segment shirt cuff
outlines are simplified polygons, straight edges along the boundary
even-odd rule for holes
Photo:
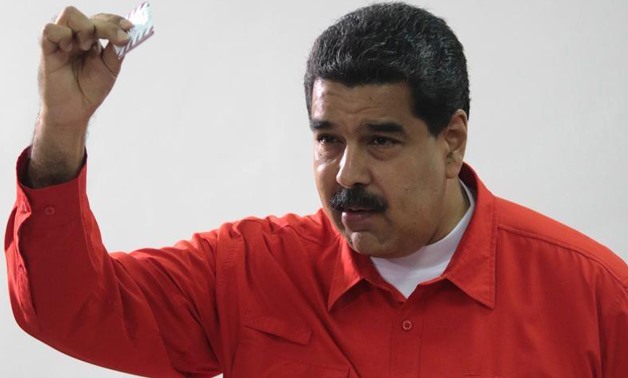
[[[48,216],[63,215],[57,212],[69,204],[77,204],[87,200],[86,192],[87,154],[77,177],[61,184],[55,184],[40,188],[31,188],[26,185],[23,180],[27,171],[30,158],[30,151],[31,147],[29,145],[20,155],[17,161],[16,167],[17,187],[16,207],[18,218],[26,218],[30,215],[41,214]],[[71,210],[75,214],[76,209]]]

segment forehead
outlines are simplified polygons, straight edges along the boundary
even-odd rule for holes
[[[312,92],[311,115],[312,119],[331,121],[337,118],[346,118],[393,119],[400,121],[414,117],[412,110],[412,97],[410,87],[405,83],[394,83],[347,86],[338,82],[318,78],[314,83]]]

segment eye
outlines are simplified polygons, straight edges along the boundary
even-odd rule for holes
[[[372,138],[371,143],[372,145],[384,147],[390,147],[395,145],[399,143],[395,140],[391,138],[382,136],[376,136]]]
[[[316,137],[318,143],[323,144],[332,144],[337,143],[340,141],[335,137],[331,135],[323,134]]]

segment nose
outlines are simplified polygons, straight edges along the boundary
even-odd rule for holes
[[[369,184],[370,176],[367,159],[363,152],[348,145],[344,150],[339,165],[338,174],[337,172],[336,180],[338,184],[345,188],[350,188],[360,184],[365,186]]]

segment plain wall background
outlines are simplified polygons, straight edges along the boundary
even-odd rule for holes
[[[88,138],[90,199],[106,244],[111,251],[169,245],[192,234],[244,216],[312,212],[320,206],[311,170],[312,151],[302,87],[306,56],[316,36],[342,14],[370,2],[326,0],[308,1],[234,1],[218,0],[187,2],[152,0],[156,35],[128,56],[116,87],[93,119]],[[413,1],[447,20],[465,47],[469,64],[472,99],[467,160],[493,192],[551,216],[595,238],[628,260],[628,207],[625,148],[628,141],[628,75],[627,71],[628,3],[617,0],[579,1],[570,0],[511,2],[481,0]],[[38,36],[42,26],[67,5],[60,1],[1,1],[4,17],[0,32],[0,213],[4,223],[11,209],[15,194],[14,163],[21,150],[29,144],[38,107],[36,74],[39,56]],[[86,364],[58,353],[19,330],[12,316],[6,286],[6,269],[0,268],[0,377],[114,377],[123,375]],[[125,14],[136,5],[134,0],[97,1],[77,0],[73,4],[88,14],[103,12]]]

